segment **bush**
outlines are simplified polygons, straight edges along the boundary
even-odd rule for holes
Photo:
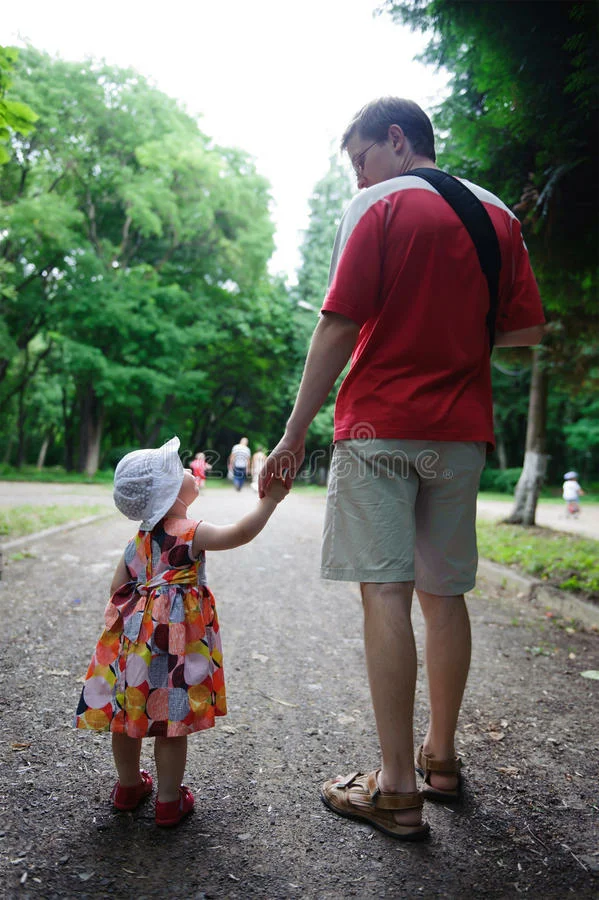
[[[562,590],[580,593],[591,599],[599,599],[599,541],[537,527],[524,528],[517,525],[479,520],[477,524],[478,549],[481,556],[504,565],[514,566],[518,569]]]
[[[508,494],[512,495],[522,472],[522,468],[496,469],[486,467],[481,474],[480,491],[489,491]]]

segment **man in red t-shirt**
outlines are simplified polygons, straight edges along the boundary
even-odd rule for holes
[[[362,193],[355,197],[341,221],[334,248],[329,289],[313,336],[296,402],[284,435],[263,468],[260,487],[287,468],[290,482],[304,459],[306,431],[351,355],[351,367],[338,393],[335,411],[335,441],[324,529],[322,571],[324,578],[359,581],[363,600],[366,659],[382,758],[381,770],[326,781],[320,795],[327,806],[339,814],[364,820],[399,840],[425,839],[430,828],[422,819],[422,798],[448,803],[460,797],[460,763],[453,740],[470,662],[470,623],[463,594],[474,587],[477,562],[475,523],[477,489],[487,446],[494,444],[488,330],[489,290],[472,240],[455,211],[427,181],[407,174],[418,167],[436,168],[431,121],[414,102],[386,97],[361,109],[341,140],[352,161]],[[499,199],[477,185],[464,182],[485,206],[498,238],[501,255],[495,346],[529,346],[541,341],[544,319],[538,291],[517,219]],[[410,606],[415,586],[426,624],[426,657],[431,711],[428,730],[416,759],[424,780],[421,792],[416,790],[412,720],[416,674],[416,656]]]

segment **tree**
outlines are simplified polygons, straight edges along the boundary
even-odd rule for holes
[[[280,326],[281,294],[269,284],[265,267],[273,248],[273,226],[269,212],[269,187],[247,155],[237,149],[215,147],[177,103],[152,87],[136,73],[96,64],[63,62],[29,48],[20,55],[14,81],[18,94],[44,112],[33,135],[12,136],[13,158],[5,165],[0,190],[0,252],[6,276],[0,289],[0,409],[6,414],[18,400],[17,421],[21,440],[17,461],[23,461],[29,391],[36,391],[36,376],[42,369],[62,385],[60,419],[67,462],[92,475],[100,461],[105,430],[122,444],[155,441],[162,431],[188,426],[187,405],[176,400],[182,388],[196,391],[195,402],[218,409],[215,398],[227,395],[230,377],[243,381],[245,371],[264,369],[264,361],[280,354],[292,365],[287,346],[289,326]],[[279,324],[261,340],[253,340],[259,314]],[[226,369],[224,347],[236,350],[234,370]],[[273,407],[262,388],[251,402]],[[231,413],[235,403],[220,408]]]
[[[14,48],[0,46],[0,166],[10,160],[10,154],[4,145],[10,137],[11,131],[25,135],[32,130],[35,122],[38,118],[37,114],[24,103],[6,98],[12,83],[10,74],[15,65],[19,52]]]
[[[292,295],[297,303],[294,318],[297,327],[298,347],[301,364],[292,386],[291,399],[295,396],[310,339],[316,323],[316,313],[321,307],[327,292],[331,254],[338,226],[344,210],[352,196],[352,183],[347,171],[341,163],[337,155],[331,155],[327,172],[317,184],[309,201],[309,221],[300,250],[302,260],[298,274],[298,284]],[[343,377],[343,373],[338,380],[336,387],[314,420],[308,433],[307,446],[308,453],[318,451],[322,453],[332,440],[334,399],[337,389]]]
[[[302,261],[298,274],[298,282],[296,292],[297,300],[319,310],[326,293],[328,282],[331,254],[338,226],[344,209],[352,196],[352,185],[347,171],[340,162],[337,154],[330,156],[328,172],[316,184],[309,202],[309,224],[305,232],[300,252]]]
[[[537,449],[527,453],[512,520],[534,524],[534,503],[526,499],[527,491],[536,492],[547,463],[540,432],[546,420],[546,379],[568,379],[574,393],[584,378],[588,383],[590,361],[597,358],[599,338],[595,306],[597,291],[596,249],[599,235],[596,199],[599,186],[597,165],[597,100],[599,52],[595,4],[569,0],[541,4],[524,0],[517,2],[462,3],[457,0],[413,0],[397,3],[390,1],[383,6],[394,18],[420,29],[433,29],[434,36],[424,54],[425,60],[447,68],[453,73],[451,95],[441,104],[434,118],[443,139],[440,145],[440,165],[488,186],[514,206],[527,225],[527,240],[551,329],[541,351],[535,354],[531,390],[542,392],[529,403],[530,414],[539,416],[528,432],[538,436]]]

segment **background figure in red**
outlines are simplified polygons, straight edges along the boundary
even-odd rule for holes
[[[190,464],[190,468],[193,475],[199,488],[202,489],[206,482],[206,473],[212,469],[212,466],[206,460],[205,454],[202,452],[198,452]]]

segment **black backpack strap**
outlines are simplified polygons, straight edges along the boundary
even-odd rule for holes
[[[489,215],[482,203],[471,190],[454,177],[440,170],[431,168],[416,168],[404,174],[418,176],[431,184],[454,210],[466,228],[475,246],[481,267],[488,283],[489,295],[489,310],[487,316],[490,350],[494,347],[498,301],[499,279],[501,267],[501,256],[498,238]]]

